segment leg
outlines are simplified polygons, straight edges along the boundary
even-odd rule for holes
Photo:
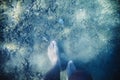
[[[72,60],[70,60],[67,65],[67,70],[66,68],[68,79],[76,70],[76,68]]]
[[[79,70],[76,70],[74,63],[71,61],[69,61],[67,67],[66,71],[67,71],[68,80],[92,80],[92,76],[88,73],[85,71],[80,70],[82,71]]]
[[[44,80],[60,80],[60,69],[59,65],[56,64],[49,72],[47,72],[44,78]]]
[[[44,80],[60,80],[60,61],[58,51],[57,45],[55,41],[52,41],[49,46],[48,49],[48,56],[53,66],[53,68],[48,72],[46,74],[44,78]]]

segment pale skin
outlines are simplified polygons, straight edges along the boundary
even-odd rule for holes
[[[56,41],[52,40],[54,41],[51,41],[48,47],[48,53],[47,51],[48,57],[53,67],[57,65],[58,66],[60,67],[60,60],[59,56],[60,58],[58,51],[58,49]],[[68,63],[67,70],[66,68],[67,74],[68,78],[72,73],[72,71],[73,73],[76,69],[71,59]]]
[[[61,69],[60,71],[61,66],[60,61],[60,56],[58,52],[58,49],[56,41],[52,40],[54,41],[51,41],[49,46],[48,47],[48,53],[47,51],[48,57],[53,67],[47,72],[43,79],[44,80],[60,80],[60,73]],[[92,80],[91,75],[89,75],[85,72],[80,71],[76,70],[76,68],[72,60],[69,60],[66,68],[67,76],[68,80]]]
[[[47,51],[48,57],[53,67],[48,71],[44,77],[44,79],[42,80],[60,80],[60,61],[59,56],[58,49],[56,41],[51,41],[49,46],[48,47],[48,53]]]
[[[47,53],[50,60],[53,66],[57,63],[61,64],[60,63],[58,51],[58,49],[56,41],[51,41],[50,45],[48,47],[48,53]]]

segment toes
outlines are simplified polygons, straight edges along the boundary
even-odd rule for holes
[[[71,68],[74,64],[72,60],[71,59],[68,63],[68,64]]]
[[[55,42],[54,40],[50,43],[54,45],[52,46],[56,46],[56,40]]]
[[[50,44],[52,48],[55,48],[56,46],[56,41],[52,41]]]
[[[57,50],[57,45],[56,41],[51,41],[50,45],[48,46],[48,50],[52,50],[56,52],[57,52],[58,48]]]
[[[54,49],[56,45],[56,41],[51,41],[50,45],[47,47],[50,49]]]

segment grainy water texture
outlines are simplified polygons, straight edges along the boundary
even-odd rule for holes
[[[45,74],[52,66],[48,58],[47,53],[47,49],[50,41],[55,40],[58,44],[59,52],[61,60],[62,69],[65,70],[68,60],[73,60],[77,69],[82,69],[88,71],[92,75],[94,80],[116,80],[111,77],[112,73],[114,74],[114,70],[111,71],[113,65],[115,65],[112,61],[117,42],[114,41],[120,39],[120,31],[120,17],[118,0],[112,1],[114,0],[0,0],[0,56],[0,72],[1,80],[40,80]],[[65,75],[62,74],[61,80],[65,80]],[[116,71],[120,71],[115,66]],[[118,67],[117,62],[116,65]]]

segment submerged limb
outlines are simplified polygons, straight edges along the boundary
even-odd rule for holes
[[[76,68],[72,60],[70,60],[67,65],[66,72],[67,70],[67,76],[70,77],[76,70]]]
[[[60,80],[60,61],[59,57],[57,44],[56,41],[51,41],[50,45],[48,47],[48,56],[53,66],[53,68],[49,71],[47,72],[44,78],[44,80]]]

